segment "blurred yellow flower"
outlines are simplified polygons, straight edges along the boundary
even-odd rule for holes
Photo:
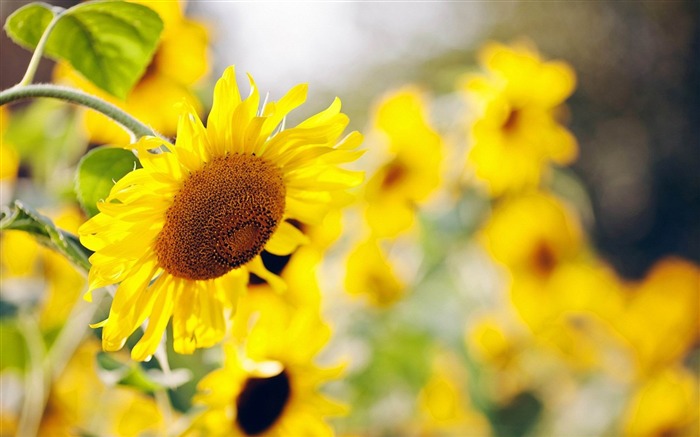
[[[343,233],[343,217],[342,208],[333,208],[326,214],[321,223],[313,226],[302,224],[302,230],[309,238],[309,244],[306,246],[314,248],[318,252],[323,252],[334,244],[340,237]],[[348,203],[356,201],[354,196],[348,196]]]
[[[87,283],[85,277],[63,256],[52,250],[40,246],[31,234],[21,231],[3,231],[0,243],[2,282],[6,291],[13,287],[28,289],[28,281],[32,281],[42,289],[39,318],[42,329],[48,330],[59,327],[68,317]],[[57,226],[69,232],[76,233],[79,226],[84,220],[84,215],[77,206],[64,206],[55,213],[49,214]]]
[[[440,169],[444,146],[441,138],[430,125],[426,108],[426,97],[417,87],[407,87],[392,93],[379,102],[374,114],[374,129],[390,154],[385,162],[369,180],[365,189],[365,198],[367,203],[366,220],[376,237],[393,237],[407,229],[413,224],[416,206],[427,199],[440,184]]]
[[[7,143],[4,137],[9,123],[9,113],[5,106],[0,107],[0,181],[9,180],[13,180],[16,178],[19,165],[19,158],[17,152],[11,144]],[[3,199],[3,203],[7,200]]]
[[[538,343],[556,350],[574,366],[585,368],[597,365],[619,345],[611,321],[619,312],[622,305],[618,280],[610,269],[596,261],[586,250],[580,225],[575,215],[553,196],[535,192],[504,200],[496,206],[491,217],[482,231],[481,238],[490,255],[507,269],[510,300],[519,317],[533,333]]]
[[[696,376],[681,367],[672,367],[658,373],[643,382],[634,395],[627,409],[624,426],[624,435],[631,437],[685,436],[696,436],[700,427],[698,420],[700,409],[698,397],[698,390],[699,382]]]
[[[507,330],[502,321],[493,316],[478,318],[466,332],[465,341],[467,346],[477,360],[496,368],[503,369],[512,365],[517,356],[520,346],[519,341],[512,333]]]
[[[615,320],[615,327],[628,344],[637,360],[637,369],[642,376],[682,359],[700,338],[700,268],[694,263],[677,258],[668,258],[657,262],[641,283],[630,286],[625,295],[625,308]]]
[[[536,384],[533,380],[535,376],[526,365],[530,356],[539,352],[535,347],[535,343],[530,333],[517,323],[513,323],[507,312],[503,311],[499,313],[489,313],[475,317],[470,322],[465,335],[465,344],[470,357],[474,360],[474,364],[478,366],[480,378],[484,381],[479,383],[482,394],[487,394],[492,401],[498,404],[506,404],[520,393],[529,389]],[[539,360],[543,368],[548,365]]]
[[[497,261],[506,267],[513,276],[524,275],[543,281],[548,280],[561,263],[574,258],[582,248],[582,232],[575,215],[553,196],[543,193],[531,193],[514,198],[505,200],[496,206],[491,217],[482,231],[481,238],[490,255]]]
[[[240,296],[233,323],[232,336],[240,342],[244,342],[248,337],[251,323],[272,323],[284,326],[288,323],[296,311],[321,311],[321,293],[316,276],[316,270],[321,260],[321,253],[307,245],[299,248],[291,255],[277,256],[264,252],[262,256],[265,267],[275,274],[280,276],[287,286],[286,291],[281,293],[268,283],[252,274],[247,291]]]
[[[270,283],[252,274],[249,283],[248,294],[262,290],[269,290],[281,296],[291,305],[295,307],[310,307],[317,308],[320,304],[320,291],[316,277],[316,272],[322,257],[321,253],[307,245],[301,246],[290,255],[275,255],[265,252],[260,255],[267,270],[274,274],[270,279],[280,277],[286,285],[286,291],[282,294],[276,292],[280,287]]]
[[[210,66],[207,52],[208,32],[203,24],[185,17],[184,11],[186,1],[134,1],[155,10],[163,20],[164,26],[159,45],[150,64],[124,102],[101,90],[85,79],[65,62],[59,62],[54,72],[54,81],[77,87],[112,103],[144,122],[166,136],[176,135],[179,111],[176,105],[184,100],[201,115],[202,107],[191,87],[207,73]],[[85,124],[92,142],[103,144],[129,144],[129,138],[122,128],[106,117],[94,111],[87,111],[85,115]]]
[[[39,246],[35,239],[29,233],[22,231],[9,230],[1,232],[1,246],[2,256],[0,265],[3,280],[7,280],[14,277],[29,277],[37,275]]]
[[[107,200],[97,205],[101,212],[80,227],[81,243],[94,251],[89,278],[90,290],[120,282],[108,318],[97,326],[103,326],[103,345],[106,350],[119,350],[130,335],[148,318],[148,329],[132,351],[133,359],[144,360],[156,350],[171,315],[173,319],[174,349],[179,353],[192,353],[195,348],[209,347],[220,341],[225,333],[225,311],[232,310],[251,273],[279,288],[285,287],[283,281],[266,269],[260,257],[263,249],[275,255],[288,255],[309,239],[287,220],[319,225],[327,211],[346,199],[344,190],[361,182],[362,173],[340,169],[339,165],[356,159],[362,136],[356,131],[338,140],[350,120],[340,110],[340,102],[337,98],[330,107],[292,128],[281,130],[280,126],[287,114],[306,100],[307,85],[297,85],[277,102],[267,102],[261,111],[259,90],[250,76],[251,95],[241,99],[233,67],[229,67],[216,85],[212,110],[205,128],[191,107],[180,118],[176,144],[169,144],[156,137],[142,138],[136,146],[143,167],[128,174],[114,185]],[[158,149],[164,145],[170,150],[165,153],[151,153],[147,149]]]
[[[511,288],[511,299],[520,317],[534,333],[536,343],[556,350],[573,368],[581,370],[594,368],[604,369],[625,380],[628,376],[626,370],[632,364],[623,352],[624,342],[614,328],[614,321],[623,305],[620,289],[621,285],[614,272],[607,266],[595,260],[574,260],[559,267],[545,284],[524,277],[514,279]]]
[[[292,221],[293,225],[301,230],[308,238],[308,243],[298,247],[294,252],[288,255],[275,255],[266,251],[261,252],[261,258],[264,266],[272,275],[264,279],[251,273],[249,281],[248,294],[242,299],[255,301],[257,295],[264,295],[273,293],[282,298],[290,306],[296,308],[320,308],[321,300],[321,291],[318,284],[317,272],[327,248],[339,237],[341,230],[341,208],[335,208],[330,210],[319,225],[310,225]],[[282,294],[277,292],[280,277],[286,285],[286,291]],[[236,310],[240,313],[244,309],[240,307]]]
[[[468,163],[475,168],[477,178],[485,182],[491,195],[495,196],[537,185],[550,161],[560,165],[572,162],[577,154],[577,141],[557,120],[559,107],[575,88],[575,74],[567,64],[557,61],[544,61],[536,51],[523,44],[510,47],[495,43],[489,43],[479,53],[480,64],[487,70],[486,74],[469,76],[465,81],[466,94],[476,103],[477,115],[470,129],[471,148],[468,155]]]
[[[371,304],[384,307],[389,306],[401,298],[405,291],[405,285],[399,278],[380,245],[379,241],[371,238],[357,245],[348,256],[345,280],[345,288],[351,295],[365,296]]]
[[[118,386],[109,387],[100,380],[98,373],[96,355],[99,350],[99,344],[93,340],[88,340],[80,346],[62,373],[52,385],[46,409],[40,425],[39,435],[53,436],[92,435],[137,436],[147,434],[164,434],[167,425],[153,398],[131,388]]]
[[[273,311],[269,316],[264,314],[252,328],[244,351],[239,351],[231,344],[225,344],[225,366],[207,375],[199,383],[195,403],[204,406],[206,410],[195,422],[188,435],[247,436],[324,436],[333,435],[333,431],[325,421],[326,417],[345,413],[345,408],[319,393],[319,386],[327,381],[338,377],[341,368],[323,369],[313,363],[314,358],[327,341],[331,330],[311,311],[289,313],[284,310],[276,317],[274,307],[264,307],[262,311]]]
[[[488,422],[484,416],[473,408],[466,389],[464,370],[455,358],[447,354],[439,354],[433,361],[433,367],[430,377],[419,393],[418,402],[419,423],[417,427],[421,436],[457,435],[462,436],[486,436],[491,434]]]

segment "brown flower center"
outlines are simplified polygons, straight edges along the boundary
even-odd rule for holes
[[[512,108],[509,113],[505,121],[503,122],[502,127],[503,131],[507,133],[512,133],[516,131],[520,122],[522,117],[521,110],[517,108]]]
[[[282,219],[285,207],[286,192],[282,174],[279,169],[264,159],[251,155],[234,154],[229,156],[216,158],[186,179],[167,212],[164,226],[157,238],[155,250],[159,263],[166,271],[174,276],[191,280],[204,280],[217,278],[235,268],[242,266],[260,253]]]
[[[406,178],[409,172],[407,167],[401,162],[397,160],[394,160],[385,167],[383,178],[381,182],[381,187],[383,190],[387,190],[391,189],[396,186],[401,184]]]
[[[267,378],[249,378],[246,382],[236,401],[237,412],[236,421],[239,428],[247,435],[252,436],[260,434],[269,429],[280,417],[290,397],[291,389],[289,376],[284,369],[280,374]]]
[[[549,276],[556,267],[558,262],[557,255],[549,244],[544,241],[540,241],[532,254],[532,263],[535,270],[538,273],[542,276]]]

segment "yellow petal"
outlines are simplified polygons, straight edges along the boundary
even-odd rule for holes
[[[260,256],[257,256],[246,265],[250,272],[256,275],[267,282],[273,289],[279,292],[283,292],[286,290],[287,286],[285,282],[282,278],[275,274],[269,271],[264,265]]]
[[[226,146],[233,143],[233,134],[232,115],[241,102],[240,94],[236,79],[234,66],[229,66],[224,72],[222,76],[217,82],[214,90],[213,105],[207,121],[207,130],[212,148],[211,154],[215,156],[222,156],[225,154]]]
[[[149,317],[148,326],[143,336],[132,350],[131,355],[132,359],[136,361],[143,361],[153,354],[156,350],[165,332],[165,329],[173,311],[174,300],[171,284],[167,280],[163,285],[153,307]]]
[[[287,255],[292,253],[299,245],[306,244],[309,242],[308,238],[298,229],[286,221],[283,221],[265,246],[265,250],[275,255]]]

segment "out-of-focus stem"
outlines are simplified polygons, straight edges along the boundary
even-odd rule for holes
[[[157,404],[163,415],[164,422],[167,426],[173,422],[174,416],[169,396],[166,388],[160,388],[154,392],[154,394]],[[162,341],[154,353],[154,357],[158,362],[164,375],[167,377],[171,372],[167,356],[167,352]],[[166,431],[167,436],[171,434]]]
[[[59,377],[70,359],[80,345],[88,331],[88,327],[104,298],[104,294],[101,294],[99,298],[93,302],[87,302],[79,297],[58,336],[54,342],[48,354],[47,359],[51,366],[51,376],[53,381]]]
[[[20,312],[18,321],[21,332],[24,336],[28,352],[28,367],[25,377],[24,399],[17,431],[17,436],[30,436],[37,435],[47,398],[49,385],[47,378],[48,372],[43,341],[36,318],[24,312]]]

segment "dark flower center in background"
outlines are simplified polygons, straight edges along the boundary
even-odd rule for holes
[[[542,240],[537,246],[532,256],[533,256],[532,260],[534,269],[542,276],[548,276],[553,271],[557,264],[557,256],[554,251],[548,243]]]
[[[280,374],[267,378],[249,378],[246,382],[236,401],[237,411],[236,422],[239,428],[246,434],[252,436],[260,434],[269,429],[281,416],[291,394],[290,380],[287,373],[284,369]]]
[[[516,131],[522,115],[520,109],[516,108],[511,108],[507,118],[503,123],[502,126],[503,131],[510,134]]]
[[[408,170],[404,164],[398,160],[394,160],[385,167],[384,172],[383,178],[381,184],[381,188],[384,190],[388,190],[401,183],[405,178],[408,174]]]

